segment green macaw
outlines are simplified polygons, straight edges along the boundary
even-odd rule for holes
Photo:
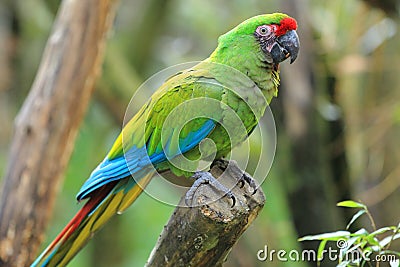
[[[244,141],[256,126],[272,98],[277,95],[279,82],[279,63],[290,57],[292,63],[297,57],[299,49],[299,40],[296,32],[297,22],[286,14],[275,13],[256,16],[246,20],[219,38],[217,48],[208,58],[191,68],[176,74],[164,82],[141,109],[125,126],[106,157],[91,174],[80,190],[77,196],[78,201],[87,200],[82,208],[54,240],[34,262],[31,266],[64,266],[71,260],[101,226],[105,224],[112,216],[123,211],[133,203],[156,172],[168,170],[178,176],[187,176],[202,177],[196,170],[196,159],[209,157],[214,154],[214,159],[219,159],[227,155],[233,147]],[[214,142],[214,146],[199,148],[201,141],[207,138]]]

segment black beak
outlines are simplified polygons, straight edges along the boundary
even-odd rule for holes
[[[290,30],[285,34],[277,38],[276,42],[273,46],[270,53],[274,63],[278,64],[283,61],[290,57],[290,61],[291,65],[296,59],[299,51],[300,42],[297,34],[295,30]]]

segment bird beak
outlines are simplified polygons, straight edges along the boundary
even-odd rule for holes
[[[290,57],[290,61],[291,65],[296,59],[299,51],[300,42],[297,34],[295,30],[290,30],[285,34],[278,37],[275,43],[272,48],[270,53],[274,63],[278,64],[283,61]]]

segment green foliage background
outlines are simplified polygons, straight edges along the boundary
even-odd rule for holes
[[[399,19],[396,12],[390,16],[357,0],[320,1],[226,0],[209,1],[191,0],[121,0],[113,31],[110,35],[102,75],[97,84],[95,94],[82,126],[57,203],[46,243],[52,239],[80,207],[74,197],[93,168],[102,160],[121,128],[125,110],[131,97],[140,84],[154,73],[174,64],[205,59],[215,48],[218,36],[245,19],[258,14],[285,11],[297,18],[302,46],[298,68],[282,65],[283,81],[279,98],[274,100],[272,107],[277,125],[278,137],[276,157],[268,177],[262,186],[268,202],[260,216],[236,245],[228,259],[227,266],[263,266],[268,265],[257,260],[256,253],[266,245],[272,249],[287,249],[316,248],[317,244],[298,244],[297,237],[336,230],[345,227],[352,215],[335,208],[335,203],[344,199],[360,199],[369,206],[379,225],[396,225],[400,218],[398,206],[400,181],[399,127],[400,123],[400,89]],[[59,4],[56,0],[4,0],[0,5],[0,120],[4,122],[0,131],[0,173],[4,173],[7,160],[8,145],[12,135],[12,122],[32,83]],[[158,202],[143,194],[125,214],[112,220],[72,262],[70,266],[143,266],[173,208]],[[285,262],[268,262],[269,266],[312,266],[317,263]],[[298,87],[289,87],[289,80],[298,78]],[[305,81],[309,86],[304,91],[299,87]],[[299,112],[305,107],[306,113]]]

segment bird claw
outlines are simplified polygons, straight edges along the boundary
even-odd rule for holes
[[[192,186],[191,187],[187,192],[185,196],[185,204],[190,207],[192,207],[193,198],[196,191],[202,184],[210,184],[214,186],[214,188],[218,189],[224,193],[224,196],[226,196],[232,199],[232,206],[230,207],[234,207],[236,203],[236,199],[230,189],[229,189],[221,183],[214,177],[208,172],[202,172],[200,171],[195,173],[192,177],[196,179]]]
[[[224,171],[228,168],[229,164],[229,161],[222,159],[217,159],[212,162],[210,167],[211,169],[216,166],[222,170]]]
[[[241,188],[243,188],[244,184],[247,182],[251,189],[252,187],[253,191],[251,194],[252,195],[253,195],[257,192],[258,188],[258,187],[254,179],[246,173],[244,172],[238,182],[242,184]]]
[[[211,167],[216,166],[218,166],[221,170],[225,171],[229,168],[236,168],[235,172],[236,172],[242,173],[242,175],[238,180],[238,184],[239,188],[243,188],[246,183],[247,183],[252,190],[254,191],[250,194],[253,195],[257,192],[258,188],[258,187],[254,179],[245,172],[244,172],[235,164],[229,164],[229,161],[221,159],[216,159],[211,165]]]
[[[244,179],[240,179],[238,182],[240,188],[242,189],[244,187],[245,183]]]

